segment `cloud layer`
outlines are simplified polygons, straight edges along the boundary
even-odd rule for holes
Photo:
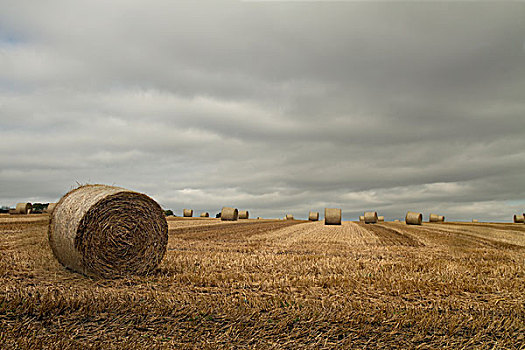
[[[388,219],[402,218],[407,210],[441,213],[451,220],[508,220],[525,209],[525,46],[525,4],[516,3],[422,3],[268,2],[189,2],[153,1],[147,6],[138,1],[86,2],[55,1],[29,4],[0,0],[0,205],[13,205],[18,201],[55,201],[77,183],[111,183],[147,193],[179,214],[184,206],[216,214],[224,204],[249,209],[254,216],[282,217],[286,212],[304,218],[309,211],[342,206],[345,219],[354,219],[365,210],[376,209]]]

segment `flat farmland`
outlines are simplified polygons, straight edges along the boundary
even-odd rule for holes
[[[47,241],[48,215],[13,216],[0,215],[0,348],[15,349],[94,349],[251,348],[255,349],[340,348],[378,349],[404,348],[433,349],[453,348],[498,349],[525,349],[525,224],[425,223],[420,227],[390,222],[373,225],[345,221],[342,226],[326,226],[321,222],[270,220],[243,220],[232,222],[200,218],[169,218],[169,240],[167,254],[157,272],[149,276],[109,280],[95,280],[63,268],[54,257]]]

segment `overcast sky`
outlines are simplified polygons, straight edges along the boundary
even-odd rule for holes
[[[183,207],[216,214],[223,205],[250,210],[251,216],[280,217],[289,212],[303,219],[311,209],[322,212],[325,207],[341,207],[346,220],[355,219],[366,210],[376,210],[388,219],[403,218],[407,210],[443,214],[450,220],[511,220],[513,214],[525,211],[525,3],[305,2],[169,1],[0,1],[0,205],[14,206],[18,201],[53,202],[79,183],[113,184],[146,193],[180,215]]]

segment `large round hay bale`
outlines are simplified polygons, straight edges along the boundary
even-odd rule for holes
[[[285,216],[285,220],[294,220],[294,216],[291,214],[286,214]]]
[[[439,215],[435,214],[432,214],[432,212],[429,216],[429,222],[437,222],[441,221],[439,219]]]
[[[384,222],[385,221],[384,216],[378,216],[378,222]]]
[[[439,222],[444,222],[445,220],[445,216],[440,215],[438,218]]]
[[[221,216],[220,214],[221,221],[237,221],[238,219],[238,210],[235,208],[227,207],[223,207],[221,211]]]
[[[365,221],[365,217],[363,216],[359,216],[359,220],[360,222],[364,222]]]
[[[325,208],[325,225],[341,225],[342,215],[342,210],[338,208]]]
[[[319,219],[319,212],[314,212],[310,211],[309,214],[308,219],[309,217],[309,221],[318,221]]]
[[[365,212],[364,215],[364,220],[366,224],[375,223],[377,223],[378,219],[378,217],[377,212]]]
[[[58,204],[56,203],[48,203],[48,205],[44,211],[46,213],[47,213],[51,214],[56,206]]]
[[[408,211],[410,212],[407,212],[405,219],[406,224],[411,225],[421,225],[422,223],[422,215],[423,214],[414,212]]]
[[[168,227],[164,211],[154,200],[143,194],[117,187],[101,185],[86,185],[69,192],[60,199],[52,213],[49,229],[49,242],[54,254],[61,263],[71,269],[89,276],[109,278],[133,274],[144,275],[154,271],[166,253],[168,234]]]
[[[242,210],[238,212],[238,218],[241,219],[249,219],[249,211],[245,210]]]
[[[517,214],[519,215],[514,215],[514,223],[523,223],[525,222],[525,218],[523,214]]]
[[[183,209],[183,217],[193,217],[193,209]]]
[[[17,203],[15,210],[16,214],[30,214],[32,210],[32,204],[30,203]]]
[[[200,217],[204,218],[208,218],[209,217],[209,213],[208,212],[204,212],[200,214]]]

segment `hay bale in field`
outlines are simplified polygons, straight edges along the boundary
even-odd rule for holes
[[[406,224],[411,225],[421,225],[422,223],[422,215],[423,214],[414,212],[408,211],[410,212],[407,212],[405,219]]]
[[[325,225],[341,225],[342,215],[342,210],[338,208],[325,208],[325,213],[324,211],[325,219]]]
[[[154,271],[166,253],[168,234],[168,227],[164,211],[154,200],[143,194],[117,187],[101,185],[86,185],[71,191],[62,197],[52,212],[48,235],[50,245],[56,258],[66,267],[89,276],[109,278],[133,274],[144,275]]]
[[[525,218],[523,214],[517,214],[519,215],[514,215],[514,223],[525,223]]]
[[[400,220],[396,219],[395,218],[394,222],[399,223],[400,223]]]
[[[319,219],[319,212],[314,212],[310,211],[308,217],[309,221],[318,221]]]
[[[378,222],[384,222],[385,221],[384,216],[378,216]]]
[[[294,220],[294,216],[291,214],[286,214],[284,219],[287,220]]]
[[[15,213],[18,214],[30,214],[32,210],[32,204],[30,203],[17,203],[15,210]]]
[[[363,216],[359,216],[359,220],[360,222],[364,222],[365,221],[365,217]]]
[[[249,211],[245,210],[242,210],[238,212],[238,218],[241,219],[249,219]]]
[[[204,212],[200,214],[200,217],[204,218],[208,218],[209,217],[209,213],[208,212]]]
[[[367,224],[373,223],[377,223],[378,219],[378,217],[377,212],[365,212],[364,215],[364,222]]]
[[[445,220],[445,216],[440,215],[438,218],[439,222],[444,222]]]
[[[432,214],[432,212],[429,216],[429,222],[437,222],[441,221],[439,219],[439,215],[435,214]]]
[[[183,209],[183,217],[193,217],[193,209]]]
[[[57,203],[49,203],[47,207],[46,208],[46,209],[42,212],[51,214],[54,209],[55,208]]]
[[[235,208],[227,207],[223,207],[221,213],[220,217],[222,221],[237,221],[238,219],[238,210]]]
[[[473,224],[474,223],[478,223],[479,221],[476,219],[472,219]]]

